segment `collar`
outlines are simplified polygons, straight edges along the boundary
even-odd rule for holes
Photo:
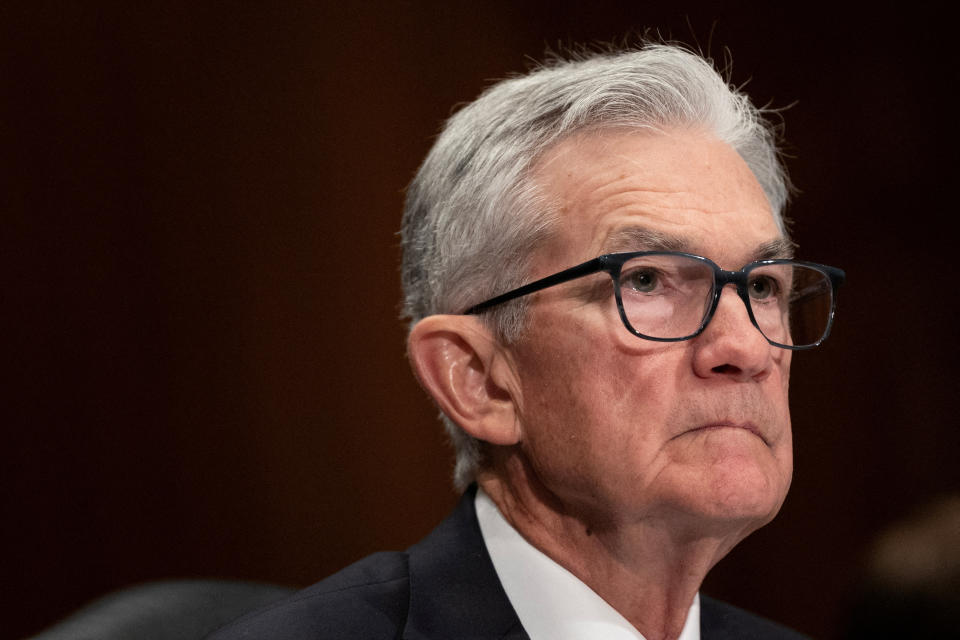
[[[451,638],[529,640],[504,592],[484,544],[477,521],[474,505],[475,485],[467,490],[452,514],[426,537],[408,550],[410,595],[407,617],[402,636],[406,640],[444,639]]]
[[[526,541],[506,520],[486,493],[478,489],[475,501],[476,514],[483,540],[503,588],[520,621],[532,640],[644,640],[643,636],[618,612],[578,578]],[[683,630],[678,640],[700,640],[700,606],[698,593],[691,605]]]

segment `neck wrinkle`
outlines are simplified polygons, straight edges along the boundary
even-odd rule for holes
[[[708,571],[748,532],[729,532],[725,535],[679,532],[671,524],[653,517],[634,523],[596,522],[570,512],[560,499],[539,481],[535,472],[515,446],[504,456],[494,456],[493,465],[478,474],[478,483],[510,525],[528,542],[574,575],[618,611],[648,640],[673,640],[681,633],[690,607]]]

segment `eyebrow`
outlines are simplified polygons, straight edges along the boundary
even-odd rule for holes
[[[604,243],[604,251],[612,253],[631,251],[676,251],[694,253],[688,240],[681,237],[641,227],[629,227],[617,231],[611,234]],[[795,243],[785,237],[779,237],[761,244],[752,252],[751,261],[773,259],[788,259],[793,258],[796,247]]]
[[[797,245],[789,239],[784,237],[779,237],[775,239],[760,245],[754,254],[754,260],[779,259],[793,259]]]
[[[683,238],[640,227],[628,227],[619,230],[607,237],[604,243],[604,251],[613,253],[631,251],[685,251],[689,250],[689,244]]]

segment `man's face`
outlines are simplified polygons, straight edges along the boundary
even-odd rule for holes
[[[745,534],[774,517],[786,494],[792,473],[792,446],[788,402],[790,351],[770,346],[750,321],[743,303],[732,286],[724,289],[715,315],[703,334],[689,341],[669,343],[649,341],[630,335],[618,319],[610,276],[599,274],[539,292],[530,306],[528,332],[510,348],[522,389],[517,397],[523,450],[543,487],[565,506],[598,527],[666,519],[704,534],[712,523],[727,532],[732,525]],[[578,135],[555,146],[535,167],[535,179],[560,207],[558,231],[537,251],[531,280],[607,253],[664,248],[649,238],[667,238],[669,247],[708,257],[725,269],[740,269],[782,239],[761,188],[744,162],[730,147],[704,134],[680,131],[664,134],[613,131]]]

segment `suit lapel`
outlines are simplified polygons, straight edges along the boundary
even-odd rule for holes
[[[409,549],[410,604],[407,619],[402,638],[410,640],[445,639],[449,638],[529,640],[501,585],[482,539],[474,507],[476,486],[471,486],[463,496],[452,514],[423,540]]]

